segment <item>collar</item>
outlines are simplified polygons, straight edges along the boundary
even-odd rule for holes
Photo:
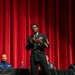
[[[38,32],[34,34],[34,36],[38,36],[39,34],[39,32]]]
[[[38,37],[39,33],[38,31],[35,35],[36,39]]]
[[[34,35],[38,35],[40,33],[38,32]]]
[[[2,61],[2,63],[6,63],[6,61]]]

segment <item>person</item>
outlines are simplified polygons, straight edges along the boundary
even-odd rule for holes
[[[49,48],[49,43],[47,38],[46,35],[39,33],[39,29],[37,24],[32,24],[31,26],[33,33],[28,39],[28,41],[26,45],[26,49],[29,50],[31,49],[31,75],[37,75],[37,71],[38,65],[39,63],[41,68],[42,69],[45,74],[45,75],[49,75],[47,64],[46,60],[46,56],[44,50],[44,48]]]
[[[46,57],[47,65],[49,72],[51,69],[56,70],[56,68],[52,62],[49,62],[49,58],[46,54]],[[40,66],[38,64],[38,75],[45,75]]]
[[[48,66],[48,70],[52,69],[56,69],[56,68],[52,62],[49,62],[49,58],[46,54],[47,66]]]
[[[4,69],[5,68],[12,68],[12,65],[10,63],[6,62],[7,58],[7,56],[8,55],[4,54],[2,56],[2,61],[0,63],[0,68]]]
[[[56,68],[52,62],[49,62],[49,58],[46,54],[46,58],[48,70],[52,69],[56,69]],[[38,66],[38,70],[41,70],[40,66]]]

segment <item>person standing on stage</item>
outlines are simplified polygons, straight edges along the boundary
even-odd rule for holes
[[[39,29],[37,24],[32,24],[31,27],[33,32],[33,36],[32,34],[28,39],[28,41],[26,45],[26,49],[29,50],[31,49],[31,75],[37,75],[37,71],[38,65],[39,64],[41,68],[45,74],[45,75],[49,75],[47,64],[46,57],[44,50],[44,48],[49,48],[49,43],[47,38],[46,35],[39,33]]]

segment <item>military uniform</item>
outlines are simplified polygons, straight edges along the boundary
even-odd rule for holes
[[[36,35],[35,35],[37,40],[37,38],[40,38],[42,40],[42,44],[37,43],[36,40],[33,44],[32,39],[34,35],[31,35],[28,39],[27,46],[26,44],[26,49],[29,50],[31,49],[31,69],[32,75],[36,75],[37,69],[38,64],[40,64],[41,68],[44,72],[46,75],[50,75],[48,73],[48,69],[47,65],[46,56],[44,52],[44,48],[49,48],[49,43],[47,39],[46,35],[39,33]]]
[[[0,62],[0,68],[3,69],[8,68],[12,68],[12,65],[7,62]]]

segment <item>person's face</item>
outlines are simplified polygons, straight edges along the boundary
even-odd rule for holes
[[[32,31],[35,33],[39,32],[38,31],[38,27],[35,25],[32,26]]]
[[[4,61],[4,63],[7,59],[7,57],[4,53],[4,55],[2,55],[2,61]]]

